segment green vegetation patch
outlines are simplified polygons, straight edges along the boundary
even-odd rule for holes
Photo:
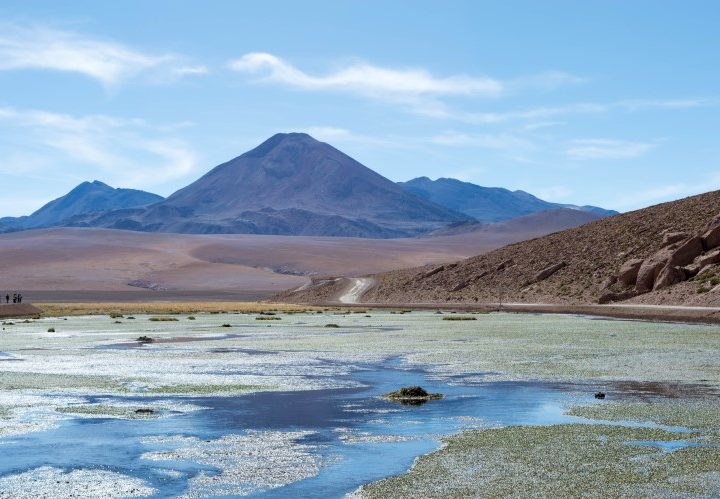
[[[149,321],[158,322],[176,322],[179,320],[178,319],[174,317],[160,316],[153,316],[148,319]]]
[[[0,372],[0,391],[5,390],[22,390],[31,389],[52,391],[53,390],[76,390],[91,389],[96,391],[113,392],[128,392],[127,388],[122,384],[124,380],[119,380],[109,376],[105,376],[54,374],[25,372]]]
[[[695,436],[658,430],[599,425],[558,425],[535,427],[514,427],[468,432],[446,439],[444,447],[438,451],[419,458],[410,472],[364,486],[361,491],[363,497],[563,497],[603,497],[674,496],[685,493],[713,496],[720,492],[720,477],[717,473],[720,451],[718,447],[689,447],[670,453],[660,451],[656,446],[628,445],[628,442],[681,440]]]

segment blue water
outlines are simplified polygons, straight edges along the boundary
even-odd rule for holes
[[[131,420],[104,418],[76,418],[61,422],[60,428],[5,439],[0,457],[0,476],[48,465],[67,470],[75,468],[100,468],[142,478],[159,491],[158,497],[177,495],[186,489],[188,480],[203,470],[217,472],[210,467],[183,461],[172,462],[142,460],[141,455],[145,452],[170,448],[141,442],[144,436],[183,435],[209,440],[250,430],[313,431],[305,441],[316,445],[326,462],[318,476],[255,495],[261,497],[341,496],[365,483],[407,471],[416,457],[438,448],[440,437],[461,430],[474,422],[459,417],[481,418],[483,424],[500,425],[550,424],[577,420],[563,414],[563,407],[569,396],[567,392],[547,384],[506,382],[449,385],[433,379],[420,370],[407,370],[395,359],[382,364],[358,366],[350,376],[364,386],[357,388],[295,392],[268,392],[236,397],[183,398],[182,401],[203,406],[209,409],[154,419]],[[447,397],[419,406],[404,406],[380,399],[379,395],[409,385],[421,385],[431,392],[443,392]],[[345,444],[336,429],[341,427],[377,435],[396,435],[417,437],[412,441]],[[138,404],[168,397],[117,397],[124,402],[133,401]],[[168,470],[180,472],[180,477],[166,475]]]

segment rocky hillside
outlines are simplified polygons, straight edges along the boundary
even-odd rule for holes
[[[501,289],[505,301],[531,303],[590,303],[624,301],[652,303],[703,304],[720,304],[720,190],[599,220],[580,227],[504,247],[486,254],[451,264],[395,271],[376,276],[377,286],[362,297],[364,302],[401,303],[442,302],[496,302]]]

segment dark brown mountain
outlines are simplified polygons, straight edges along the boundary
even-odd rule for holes
[[[228,162],[218,166],[198,180],[141,213],[120,213],[107,215],[90,225],[158,232],[209,233],[232,233],[382,237],[405,237],[425,233],[451,223],[471,218],[409,193],[393,182],[376,173],[330,145],[318,141],[303,133],[276,134],[256,148]]]

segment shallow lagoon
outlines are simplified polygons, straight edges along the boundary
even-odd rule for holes
[[[0,372],[0,496],[62,494],[63,490],[86,490],[90,494],[203,496],[208,495],[341,496],[367,483],[406,471],[417,457],[439,448],[440,438],[465,429],[600,422],[566,414],[571,406],[597,405],[591,395],[596,388],[608,389],[611,400],[635,394],[612,392],[614,380],[643,380],[703,383],[713,389],[719,373],[706,360],[718,352],[719,328],[604,320],[565,316],[478,315],[478,321],[443,321],[434,313],[393,314],[373,312],[369,314],[279,314],[271,325],[250,315],[197,315],[196,321],[156,322],[144,316],[116,321],[104,316],[47,319],[7,326],[2,338]],[[378,398],[382,394],[407,385],[420,385],[447,398],[417,407],[402,406]],[[683,362],[659,367],[657,358],[685,351]],[[157,341],[142,346],[133,340],[146,334]],[[667,427],[649,418],[631,424]],[[134,412],[151,407],[153,414]]]

